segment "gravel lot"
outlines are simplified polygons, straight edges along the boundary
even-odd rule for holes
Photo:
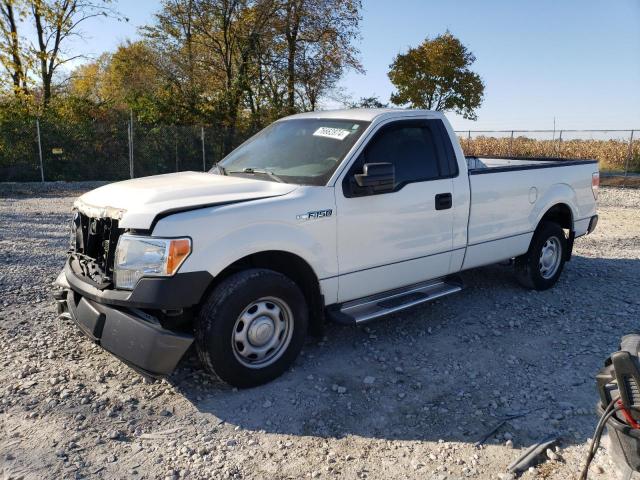
[[[189,355],[169,381],[150,383],[78,334],[74,325],[57,319],[51,296],[52,284],[64,260],[68,236],[67,222],[73,198],[94,185],[0,185],[0,419],[0,478],[397,478],[408,479],[509,478],[504,470],[528,445],[550,434],[560,437],[560,452],[520,478],[574,479],[581,466],[596,421],[594,375],[623,334],[638,330],[640,307],[640,190],[601,189],[599,226],[595,233],[576,242],[575,255],[554,290],[538,293],[520,289],[507,266],[491,266],[463,274],[466,288],[458,294],[357,329],[329,324],[324,339],[310,338],[294,368],[277,381],[263,387],[240,391],[216,383],[200,369],[194,355]],[[596,458],[591,479],[614,479],[616,471],[603,451]],[[505,416],[514,413],[530,413],[505,423],[480,449],[473,445]]]

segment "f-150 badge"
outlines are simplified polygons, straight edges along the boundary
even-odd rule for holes
[[[326,217],[330,217],[332,214],[332,209],[326,209],[328,210],[323,210],[307,212],[308,213],[297,215],[296,218],[298,220],[306,220],[322,218]]]

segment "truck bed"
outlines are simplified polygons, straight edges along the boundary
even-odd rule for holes
[[[561,167],[574,165],[593,164],[597,163],[597,160],[535,157],[513,157],[491,156],[466,156],[469,175],[492,173],[520,170]]]
[[[471,203],[468,227],[468,246],[464,261],[464,269],[495,263],[498,258],[515,257],[526,252],[541,215],[559,198],[571,199],[573,223],[576,236],[586,233],[591,216],[595,214],[595,203],[592,187],[592,174],[597,171],[597,161],[580,159],[505,157],[467,157]]]

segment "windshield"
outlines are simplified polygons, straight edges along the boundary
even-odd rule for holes
[[[368,126],[368,122],[330,119],[292,119],[274,123],[245,142],[227,156],[218,164],[223,170],[213,168],[212,172],[251,177],[258,179],[308,185],[325,185],[344,157]]]

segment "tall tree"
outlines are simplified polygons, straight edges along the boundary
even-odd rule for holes
[[[281,0],[280,17],[285,41],[286,53],[287,107],[288,113],[296,113],[296,86],[302,81],[302,90],[306,97],[307,104],[305,108],[315,109],[318,96],[334,85],[345,69],[353,68],[362,72],[362,68],[357,58],[358,51],[352,43],[358,36],[361,5],[361,0]]]
[[[222,83],[216,99],[223,114],[223,126],[225,131],[222,150],[227,153],[233,149],[241,105],[250,83],[249,74],[258,49],[260,36],[269,35],[277,5],[275,0],[195,0],[196,21],[194,25],[194,30],[201,45],[212,56],[208,59],[211,69],[217,71]]]
[[[297,109],[298,102],[301,109],[305,111],[313,111],[317,109],[319,100],[336,85],[345,70],[344,59],[340,52],[340,48],[330,41],[332,35],[327,33],[325,40],[314,44],[307,44],[302,46],[302,51],[295,70],[297,78],[298,87],[296,91],[299,100],[293,105],[293,112]]]
[[[288,113],[295,113],[295,81],[296,83],[295,70],[296,56],[299,44],[298,39],[302,21],[304,15],[302,11],[306,0],[284,0],[284,11],[283,20],[285,41],[286,39],[287,63],[286,77],[287,79],[287,105]]]
[[[61,66],[82,56],[80,55],[64,56],[64,46],[71,37],[81,35],[80,27],[88,19],[100,16],[111,16],[116,14],[110,5],[113,0],[28,0],[29,9],[35,25],[37,44],[32,47],[33,53],[39,64],[38,73],[41,83],[43,95],[43,102],[46,107],[52,97],[52,87],[54,75]]]
[[[469,68],[477,58],[449,31],[432,39],[427,38],[419,47],[411,48],[406,53],[397,55],[390,66],[389,77],[397,90],[390,98],[395,105],[409,105],[413,107],[441,111],[453,111],[469,119],[477,119],[475,111],[482,103],[485,85],[479,75]]]
[[[92,103],[99,109],[114,109],[120,111],[132,110],[138,120],[147,123],[191,123],[200,120],[186,114],[179,94],[156,67],[160,62],[158,52],[143,41],[121,44],[114,53],[105,53],[95,61],[81,65],[73,71],[66,91],[72,96]]]
[[[17,96],[22,93],[27,93],[27,68],[23,60],[24,53],[21,47],[20,37],[18,36],[19,6],[15,0],[0,0],[0,64],[4,67],[11,77],[13,90]]]
[[[167,84],[172,96],[176,112],[178,116],[175,120],[180,123],[196,121],[202,112],[202,99],[206,92],[206,85],[212,83],[217,76],[214,72],[209,69],[206,60],[209,55],[202,48],[195,31],[196,0],[164,0],[160,9],[155,15],[155,22],[142,28],[147,47],[157,52],[156,60],[153,64],[158,74]]]

